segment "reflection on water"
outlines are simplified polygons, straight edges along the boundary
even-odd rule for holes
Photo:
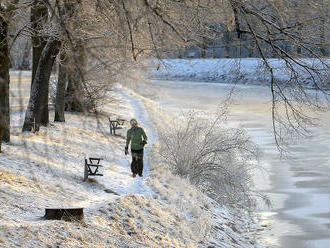
[[[261,160],[261,164],[265,170],[257,172],[255,179],[256,189],[268,195],[272,203],[272,208],[260,207],[261,223],[266,229],[261,234],[261,240],[266,242],[270,247],[309,248],[330,248],[330,129],[330,117],[328,112],[320,117],[320,126],[313,128],[311,138],[301,141],[290,148],[294,159],[286,160],[280,160],[274,141],[271,123],[270,103],[271,97],[269,89],[265,87],[255,86],[236,86],[234,91],[233,102],[228,120],[229,125],[235,127],[242,127],[246,129],[251,137],[259,146],[263,153]],[[193,109],[205,111],[215,111],[221,101],[225,100],[233,87],[229,85],[206,83],[178,82],[154,80],[148,86],[150,92],[143,92],[156,101],[167,111],[174,113],[179,113],[183,110]]]

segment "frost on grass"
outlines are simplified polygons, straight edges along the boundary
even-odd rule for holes
[[[259,247],[255,239],[256,237],[251,234],[256,228],[249,216],[248,218],[249,213],[242,209],[232,208],[221,205],[207,196],[197,187],[191,184],[190,180],[174,174],[162,160],[159,154],[160,145],[156,143],[153,147],[153,151],[149,158],[152,162],[152,169],[148,183],[155,193],[153,200],[157,200],[157,204],[164,204],[168,207],[165,213],[157,214],[166,229],[171,228],[175,228],[174,232],[168,234],[175,238],[178,234],[181,239],[190,239],[195,246],[200,247]],[[172,218],[168,217],[166,214],[173,215],[178,222],[172,224]],[[165,209],[159,207],[156,209]]]
[[[195,112],[191,112],[175,119],[175,123],[161,132],[160,137],[161,144],[160,153],[164,161],[175,174],[187,179],[210,197],[220,203],[226,205],[231,204],[240,207],[248,208],[254,205],[253,197],[251,197],[251,175],[250,170],[256,166],[257,150],[256,146],[251,142],[243,130],[239,129],[229,129],[224,127],[222,123],[224,119],[221,113],[214,118],[206,117]]]
[[[178,209],[156,198],[152,198],[152,196],[134,195],[130,195],[120,198],[118,201],[109,203],[109,205],[101,210],[105,213],[106,219],[105,223],[110,226],[117,236],[127,239],[132,238],[138,243],[144,244],[147,247],[167,247],[171,246],[178,247],[196,247],[196,239],[193,238],[193,234],[189,228],[185,227],[189,222]]]

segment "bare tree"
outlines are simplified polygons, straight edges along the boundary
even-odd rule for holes
[[[61,52],[60,58],[59,69],[58,79],[56,89],[55,110],[55,114],[54,121],[57,122],[65,122],[65,116],[64,112],[65,108],[65,94],[67,82],[68,74],[67,67],[66,69],[67,62],[67,58],[63,49]]]
[[[1,5],[0,7],[0,65],[0,153],[1,151],[1,145],[2,141],[9,142],[10,138],[10,129],[9,106],[9,66],[10,62],[8,44],[7,38],[8,30],[8,20],[4,19],[6,18],[5,14],[6,14],[5,10]]]
[[[74,91],[75,88],[71,91],[73,82],[72,78],[79,82],[80,77],[78,72],[74,74],[75,76],[72,75],[78,65],[69,67],[69,64],[74,61],[70,60],[67,52],[71,46],[70,46],[73,42],[72,37],[66,27],[70,22],[74,21],[72,18],[75,9],[80,2],[81,1],[64,1],[61,7],[58,4],[58,21],[63,29],[62,31],[66,34],[68,39],[62,47],[59,65],[59,72],[57,85],[56,89],[55,110],[55,114],[54,121],[63,122],[65,121],[65,113],[64,115],[66,101],[66,97],[73,98],[73,96],[79,96],[79,93]],[[75,98],[77,102],[80,99]],[[73,56],[77,56],[74,53]],[[75,52],[79,52],[79,50]]]
[[[49,84],[48,84],[51,72],[52,67],[55,59],[59,51],[61,42],[57,40],[49,40],[43,50],[40,58],[34,81],[32,85],[28,106],[26,111],[24,124],[22,131],[38,131],[41,121],[41,116],[43,112],[43,108],[48,107],[48,103],[47,105],[44,104],[43,99],[44,95],[48,95]]]
[[[329,86],[329,62],[320,55],[319,51],[319,47],[327,44],[321,44],[318,36],[313,34],[317,28],[320,17],[318,9],[322,3],[318,2],[313,4],[307,1],[265,1],[244,1],[230,0],[233,11],[239,18],[235,18],[236,31],[240,34],[247,34],[253,39],[270,79],[270,87],[272,94],[273,102],[272,115],[275,138],[276,143],[281,151],[285,151],[285,144],[290,135],[283,135],[295,133],[302,135],[306,135],[308,131],[307,127],[313,124],[313,119],[306,114],[309,110],[322,110],[322,98],[315,97],[306,91],[306,79],[317,90],[323,93],[326,98],[329,94],[328,90]],[[270,50],[276,57],[281,59],[289,76],[289,80],[285,82],[277,79],[274,72],[275,68],[267,58],[267,50]],[[296,52],[283,49],[283,42],[291,43],[297,48]],[[326,9],[330,6],[322,5],[322,8]],[[300,57],[304,56],[313,59],[304,59]]]
[[[32,84],[36,73],[39,61],[42,51],[45,46],[47,42],[47,38],[45,36],[43,32],[44,27],[47,22],[48,16],[48,9],[46,4],[45,1],[41,0],[35,0],[32,2],[31,9],[31,15],[30,19],[31,23],[31,29],[33,33],[31,38],[32,40],[32,49],[33,53],[32,58],[32,74],[31,87],[32,89]]]
[[[43,26],[47,23],[48,15],[48,9],[45,1],[41,0],[34,0],[31,7],[31,26],[33,34],[32,35],[32,68],[31,89],[32,89],[35,76],[38,66],[42,52],[47,42],[47,38],[42,32],[44,28]],[[48,101],[49,94],[47,89],[42,96],[41,94],[42,100],[41,106],[42,104],[43,106],[40,120],[40,124],[45,126],[49,124]],[[44,88],[48,89],[49,87]]]
[[[10,3],[0,3],[0,153],[1,151],[1,145],[2,141],[9,142],[10,140],[10,118],[9,95],[9,78],[10,58],[8,40],[8,34],[9,24],[13,13],[15,9],[15,4],[19,1],[17,0]]]
[[[63,18],[67,18],[66,15],[71,17],[72,7],[75,4],[71,4],[67,1],[56,1],[55,6],[48,0],[33,1],[31,13],[31,20],[34,33],[33,40],[36,45],[34,55],[34,66],[37,66],[35,74],[32,81],[30,98],[26,113],[23,127],[23,131],[38,130],[40,125],[47,125],[49,122],[49,112],[48,108],[49,94],[49,81],[53,65],[62,43],[63,38],[61,28],[63,22]],[[67,74],[63,72],[63,66],[60,66],[60,79],[58,85],[58,90],[57,94],[59,101],[64,94],[66,83],[65,79]],[[57,109],[56,118],[60,118],[64,121],[64,112],[59,113],[58,111],[64,110],[62,101],[56,104]],[[52,15],[49,19],[53,21],[47,21],[48,12]],[[42,26],[38,21],[42,20]],[[33,86],[36,82],[37,86]],[[43,43],[47,42],[45,46]],[[39,53],[41,49],[41,55]]]

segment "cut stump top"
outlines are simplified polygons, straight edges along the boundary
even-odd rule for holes
[[[75,221],[79,221],[79,222],[84,220],[84,215],[83,208],[46,208],[45,210],[45,214],[44,218],[48,220],[58,220]]]

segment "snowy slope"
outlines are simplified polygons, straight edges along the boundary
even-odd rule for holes
[[[153,123],[158,118],[152,116],[152,111],[145,109],[145,100],[128,89],[118,85],[111,94],[115,100],[104,106],[102,113],[97,116],[66,113],[66,123],[53,123],[36,134],[30,133],[24,134],[20,133],[29,92],[30,73],[19,74],[14,72],[11,76],[12,132],[11,143],[3,146],[3,152],[0,157],[0,247],[204,247],[209,245],[213,247],[257,247],[253,232],[257,231],[244,212],[236,211],[221,207],[207,198],[186,181],[173,175],[161,164],[157,155],[157,135]],[[133,117],[137,118],[145,129],[149,137],[149,142],[146,151],[144,178],[132,178],[130,171],[130,157],[124,155],[125,137],[126,129],[121,130],[118,136],[109,136],[108,116],[123,118],[127,120]],[[42,220],[46,207],[85,207],[85,223]],[[105,158],[102,162],[105,168],[103,177],[90,178],[87,182],[83,182],[83,163],[86,156],[99,156]]]

